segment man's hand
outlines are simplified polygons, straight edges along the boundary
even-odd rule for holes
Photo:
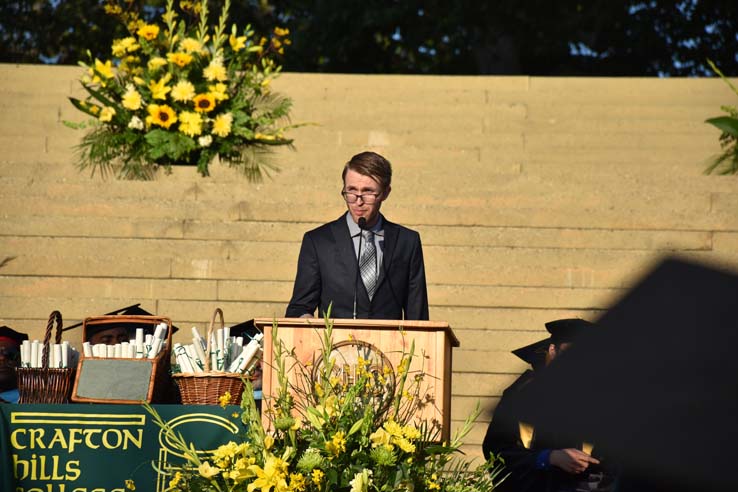
[[[312,318],[314,317],[312,313],[305,313],[301,315],[300,318]]]
[[[577,449],[569,448],[565,449],[552,450],[549,457],[550,464],[557,467],[570,474],[577,474],[586,470],[590,464],[599,464],[600,461]]]

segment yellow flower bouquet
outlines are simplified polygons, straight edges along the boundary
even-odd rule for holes
[[[395,369],[360,357],[350,370],[338,353],[332,339],[332,323],[326,317],[326,327],[320,335],[322,345],[314,363],[302,364],[278,338],[276,324],[273,331],[274,365],[279,386],[275,396],[265,402],[264,410],[269,422],[265,428],[248,380],[241,405],[245,430],[241,442],[230,442],[209,453],[196,450],[196,443],[188,443],[149,407],[148,411],[185,458],[185,465],[158,471],[165,476],[168,491],[269,492],[415,492],[428,491],[451,492],[490,492],[501,479],[502,464],[495,460],[479,463],[461,459],[459,449],[479,412],[479,406],[447,444],[439,442],[440,430],[436,422],[420,421],[413,417],[419,408],[432,403],[424,395],[424,371],[409,371],[414,354],[412,346]]]
[[[287,29],[275,28],[270,38],[258,37],[249,25],[242,29],[233,24],[227,31],[230,0],[225,1],[216,26],[209,26],[208,0],[197,2],[182,0],[176,10],[173,0],[168,0],[160,22],[145,22],[136,11],[121,6],[131,7],[131,0],[108,0],[105,11],[117,17],[125,24],[130,35],[113,41],[110,60],[96,59],[80,63],[86,70],[80,81],[87,94],[86,99],[69,98],[75,107],[93,118],[91,124],[70,124],[75,127],[90,128],[79,145],[79,168],[105,173],[115,171],[122,178],[150,179],[159,166],[170,171],[172,165],[194,165],[203,176],[209,175],[209,166],[216,156],[224,163],[239,168],[251,179],[258,179],[272,167],[264,158],[273,145],[292,145],[284,133],[294,126],[287,124],[292,100],[271,91],[270,83],[282,70],[275,60],[289,42]]]

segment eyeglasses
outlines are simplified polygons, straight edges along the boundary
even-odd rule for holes
[[[368,193],[360,194],[344,191],[340,192],[347,203],[355,203],[360,197],[365,204],[374,204],[381,193]]]

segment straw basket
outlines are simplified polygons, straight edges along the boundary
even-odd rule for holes
[[[172,324],[168,317],[149,315],[106,315],[86,318],[83,322],[83,339],[88,341],[93,329],[124,325],[130,328],[147,328],[153,331],[156,325],[163,323],[167,326],[166,346],[153,358],[109,358],[89,356],[82,356],[79,362],[71,398],[76,403],[140,404],[142,400],[151,403],[170,403],[174,401],[175,389],[170,376],[170,367]]]
[[[224,317],[221,309],[217,307],[213,314],[207,334],[207,343],[204,372],[200,373],[177,373],[172,375],[180,390],[182,404],[216,405],[220,403],[218,399],[227,392],[231,394],[229,404],[240,405],[244,389],[243,378],[248,377],[238,373],[230,373],[218,371],[211,371],[210,363],[211,343],[216,316],[220,318],[221,329],[224,327]]]
[[[50,315],[45,333],[41,368],[28,368],[20,367],[16,369],[19,394],[19,403],[23,404],[32,403],[48,403],[52,404],[63,403],[68,403],[73,384],[76,367],[64,368],[50,368],[49,363],[51,347],[50,342],[52,327],[56,321],[55,343],[61,343],[62,327],[62,317],[59,311],[53,311]]]

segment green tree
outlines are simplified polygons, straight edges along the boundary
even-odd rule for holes
[[[251,23],[258,31],[267,32],[276,26],[289,27],[293,44],[286,51],[284,63],[286,71],[364,73],[494,74],[641,76],[670,75],[713,75],[705,61],[710,57],[729,77],[738,74],[738,6],[736,0],[620,1],[530,0],[458,1],[430,0],[244,0],[233,3],[232,20],[240,25]],[[123,35],[123,28],[103,12],[104,0],[19,0],[0,3],[0,62],[75,64],[88,49],[98,57],[109,58],[111,39]],[[119,0],[139,6],[145,0]],[[154,8],[161,6],[161,0],[153,0]]]

